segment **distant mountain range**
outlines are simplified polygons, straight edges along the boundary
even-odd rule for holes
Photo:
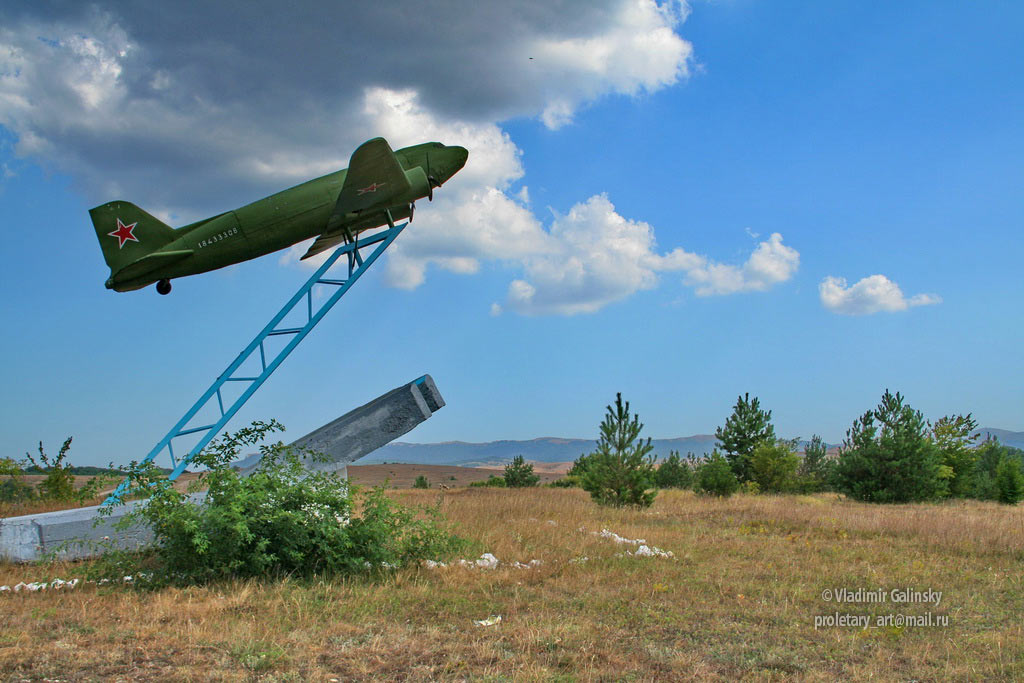
[[[511,461],[516,455],[522,455],[527,461],[540,462],[571,462],[583,454],[592,452],[596,447],[596,440],[549,437],[543,437],[530,440],[504,440],[482,443],[470,443],[457,441],[428,444],[393,442],[357,461],[358,464],[393,463],[474,466],[502,464]],[[689,451],[699,455],[710,453],[718,440],[712,435],[696,435],[682,438],[652,440],[653,451],[660,457],[666,457],[673,449],[684,455]]]
[[[542,437],[530,440],[504,440],[481,443],[470,443],[458,441],[424,444],[401,442],[393,442],[358,460],[358,464],[400,463],[442,465],[476,466],[499,465],[509,462],[517,455],[522,455],[526,461],[541,462],[571,462],[582,454],[592,452],[596,447],[596,440],[549,437]],[[661,459],[674,450],[685,456],[689,451],[699,456],[709,454],[718,443],[713,435],[704,434],[670,439],[652,439],[653,452]],[[1006,445],[1024,449],[1024,433],[992,428],[982,428],[979,432],[993,435]],[[831,449],[838,444],[830,444]]]
[[[1024,450],[1024,431],[1013,431],[995,428],[982,428],[977,431],[981,433],[981,440],[985,439],[987,434],[997,438],[1001,444]]]

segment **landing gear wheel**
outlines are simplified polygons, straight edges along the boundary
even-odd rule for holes
[[[156,284],[156,288],[158,293],[162,295],[166,295],[170,293],[172,288],[170,281],[167,279],[160,279]]]

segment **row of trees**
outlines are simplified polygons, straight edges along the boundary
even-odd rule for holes
[[[879,404],[853,421],[836,458],[828,458],[825,444],[817,434],[808,443],[802,458],[797,454],[797,442],[777,439],[771,424],[771,411],[762,410],[756,397],[740,396],[729,419],[715,431],[738,485],[754,491],[778,492],[836,490],[861,501],[897,503],[968,497],[1014,504],[1024,498],[1024,451],[1007,447],[990,438],[978,445],[977,423],[970,414],[942,417],[933,424],[905,402],[903,395],[886,390]]]
[[[697,492],[726,496],[736,491],[776,493],[833,490],[862,501],[895,503],[969,497],[1015,504],[1024,498],[1024,451],[1004,446],[991,438],[978,445],[977,423],[970,414],[944,417],[932,424],[907,404],[901,394],[886,390],[879,405],[854,421],[836,457],[830,457],[824,439],[814,434],[800,455],[797,440],[777,439],[769,410],[763,410],[757,397],[740,396],[725,424],[715,429],[720,448],[703,460],[689,453],[685,459],[674,452],[657,467],[650,438],[640,438],[643,425],[618,393],[614,407],[608,405],[595,452],[579,457],[566,477],[555,485],[583,487],[600,504],[619,506],[650,506],[659,488],[694,488]]]

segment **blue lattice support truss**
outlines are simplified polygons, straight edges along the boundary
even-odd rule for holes
[[[378,233],[347,243],[335,250],[317,270],[212,384],[183,416],[143,459],[142,463],[151,462],[166,450],[173,468],[167,478],[174,480],[185,470],[190,461],[210,443],[228,422],[327,313],[350,289],[404,229],[408,223],[402,223]],[[189,426],[198,413],[215,400],[220,417],[214,423],[200,426]],[[175,438],[199,433],[201,437],[183,457],[176,457],[173,448]],[[306,323],[300,327],[277,327],[294,310],[304,302],[306,309]],[[247,384],[241,394],[226,407],[221,389],[228,381]],[[236,372],[258,351],[262,371],[257,376],[235,376]],[[331,279],[324,276],[341,256],[347,256],[348,275],[347,279]],[[272,357],[268,356],[264,342],[271,336],[291,336],[286,345]],[[317,285],[335,288],[329,297],[314,310],[313,290]],[[127,479],[108,498],[104,504],[117,504],[128,486]],[[360,252],[371,247],[372,251],[365,258]]]

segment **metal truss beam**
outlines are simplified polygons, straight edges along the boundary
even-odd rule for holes
[[[174,480],[180,475],[195,456],[212,441],[228,422],[327,313],[390,245],[408,223],[402,223],[383,231],[338,247],[247,346],[238,355],[184,415],[144,458],[143,463],[151,462],[166,449],[173,469],[168,478]],[[215,399],[220,418],[211,424],[196,426],[188,426],[197,414]],[[181,458],[176,457],[173,448],[173,439],[195,433],[203,433],[198,442]],[[277,327],[304,300],[308,320],[300,327]],[[239,397],[226,406],[221,390],[226,382],[237,382],[247,384]],[[347,279],[331,279],[324,276],[342,255],[347,255],[348,275]],[[234,376],[237,371],[258,351],[261,371],[257,376]],[[271,336],[291,336],[286,345],[272,357],[268,356],[264,343]],[[317,285],[335,288],[330,296],[314,310],[312,290]],[[128,486],[127,479],[108,498],[104,504],[117,504]],[[371,247],[373,252],[364,257],[360,251]]]

